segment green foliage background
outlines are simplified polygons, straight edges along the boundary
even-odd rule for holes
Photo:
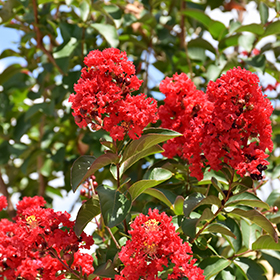
[[[11,57],[24,58],[25,65],[13,64],[5,69],[0,75],[0,192],[10,198],[12,194],[18,192],[23,196],[43,195],[51,205],[53,195],[61,195],[62,188],[70,192],[70,168],[78,156],[86,154],[97,157],[103,153],[104,149],[98,139],[109,137],[102,130],[92,134],[89,130],[79,129],[74,122],[69,105],[65,102],[73,91],[73,85],[79,78],[84,56],[91,50],[116,47],[126,52],[135,65],[140,78],[144,80],[141,91],[149,95],[159,96],[158,82],[162,77],[184,72],[189,74],[198,88],[204,90],[210,80],[214,80],[230,68],[240,66],[261,75],[267,73],[280,82],[280,74],[275,66],[275,62],[267,60],[266,53],[274,54],[276,63],[280,63],[280,1],[257,1],[241,0],[232,6],[233,1],[211,0],[186,1],[180,0],[170,1],[144,0],[140,2],[119,0],[105,1],[75,0],[57,1],[43,0],[9,0],[0,2],[0,21],[5,27],[19,30],[20,38],[17,51],[6,49],[0,55],[0,59]],[[267,279],[262,266],[258,265],[249,257],[234,260],[234,268],[230,267],[227,255],[220,247],[215,245],[216,255],[207,251],[202,245],[207,241],[203,236],[198,246],[194,249],[211,279],[212,275],[219,275],[214,279]],[[239,227],[250,235],[242,239],[232,240],[236,255],[245,242],[250,249],[262,225],[243,222],[238,226],[233,218],[227,225],[236,234],[241,235]],[[275,108],[272,118],[275,151],[280,145],[279,89],[271,98]],[[221,22],[211,19],[206,13],[206,8],[214,9],[219,8],[224,12],[235,10],[237,18],[231,21],[228,27]],[[242,9],[248,2],[255,2],[260,15],[261,23],[244,25],[243,20],[245,13]],[[157,160],[153,156],[139,161],[141,167],[133,166],[127,174],[134,182],[142,178],[147,168],[142,164],[156,164]],[[271,163],[266,173],[268,178],[275,179],[280,177],[279,157],[273,152],[269,158]],[[262,253],[262,257],[271,263],[275,273],[279,273],[280,255],[277,251],[268,250]],[[275,39],[273,43],[268,43],[260,48],[260,53],[255,55],[252,51],[261,40],[272,35]],[[65,179],[64,186],[52,187],[48,183],[62,173]],[[270,207],[279,205],[279,191],[275,191],[267,202]],[[110,170],[105,168],[103,172],[95,174],[99,183],[110,176]],[[177,185],[187,184],[184,175],[177,173]],[[272,21],[268,21],[269,9],[275,10],[276,16]],[[156,205],[157,200],[149,200],[144,209]],[[203,38],[206,33],[215,41],[216,45]],[[8,210],[9,215],[13,217],[14,211],[11,201]],[[256,250],[269,248],[258,244],[254,244]],[[273,222],[278,225],[278,216],[273,216]],[[207,179],[203,183],[216,185]],[[185,234],[190,225],[185,222]],[[38,173],[38,178],[34,179],[33,173]],[[240,54],[245,50],[248,56]],[[240,211],[237,216],[244,215]]]

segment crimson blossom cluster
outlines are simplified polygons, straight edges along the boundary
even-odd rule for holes
[[[102,51],[96,50],[92,51],[85,57],[84,62],[87,67],[83,67],[81,76],[74,88],[76,94],[71,94],[69,100],[72,104],[73,113],[76,124],[80,127],[88,126],[94,130],[98,130],[102,128],[110,133],[111,137],[115,140],[122,140],[127,133],[131,139],[136,139],[140,137],[144,128],[149,124],[157,121],[157,102],[152,98],[147,98],[145,94],[141,94],[132,96],[131,93],[138,90],[142,83],[135,74],[135,67],[132,62],[128,60],[126,53],[114,48],[109,48]]]
[[[163,147],[165,151],[164,155],[171,158],[177,155],[187,160],[190,165],[191,175],[199,180],[203,179],[202,167],[207,166],[215,170],[222,169],[222,161],[231,166],[241,176],[250,176],[255,180],[262,180],[262,172],[269,163],[265,160],[268,156],[265,152],[267,148],[271,152],[273,148],[271,137],[272,131],[270,117],[273,110],[271,103],[262,92],[257,75],[239,67],[230,70],[215,81],[210,81],[207,87],[206,94],[198,90],[186,74],[176,74],[171,78],[167,78],[160,83],[160,91],[166,95],[165,102],[159,109],[159,117],[162,122],[162,127],[172,129],[184,135],[168,141]]]
[[[196,266],[195,265],[196,260],[192,257],[192,251],[188,243],[183,243],[173,224],[171,223],[172,217],[168,217],[164,212],[160,214],[157,209],[151,210],[150,208],[147,216],[140,214],[131,225],[132,230],[128,231],[131,237],[122,248],[119,257],[125,266],[121,271],[121,275],[116,275],[115,280],[133,280],[137,279],[158,280],[162,279],[161,272],[163,273],[167,270],[169,271],[167,279],[185,279],[184,277],[189,280],[204,280],[203,270]],[[172,269],[168,270],[170,265]]]
[[[6,219],[1,219],[0,224],[0,279],[14,280],[15,279],[26,279],[30,280],[41,279],[47,280],[60,279],[65,279],[65,273],[75,273],[83,275],[93,273],[93,257],[88,254],[79,252],[81,248],[89,249],[93,243],[92,237],[88,236],[84,233],[78,238],[73,230],[74,222],[69,221],[70,215],[66,212],[56,212],[52,209],[42,208],[46,203],[43,198],[37,197],[25,197],[17,205],[17,214],[13,222]],[[0,208],[1,210],[7,207],[7,202],[4,196],[0,196]]]

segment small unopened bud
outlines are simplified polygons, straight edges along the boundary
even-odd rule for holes
[[[67,253],[63,255],[63,259],[66,261],[70,261],[72,258],[73,257],[72,254]]]
[[[125,81],[125,83],[127,86],[131,84],[131,79],[127,77],[126,76],[124,83]]]
[[[277,206],[273,206],[272,211],[274,212],[272,213],[277,213],[279,209],[278,208]]]
[[[76,115],[74,118],[75,122],[78,123],[82,122],[83,118],[79,115]]]
[[[86,192],[86,190],[85,189],[81,189],[80,191],[80,195],[83,196],[85,196]]]
[[[250,104],[247,108],[248,111],[250,111],[254,109],[254,105],[252,104]]]

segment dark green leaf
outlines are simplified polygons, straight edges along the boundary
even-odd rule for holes
[[[234,260],[234,264],[242,271],[243,275],[247,277],[248,280],[267,280],[266,276],[265,278],[265,273],[261,266],[256,262],[248,258],[243,257],[238,260]]]
[[[191,194],[185,198],[183,211],[185,216],[188,217],[192,211],[196,208],[200,201],[201,201],[206,197],[200,193],[193,193]]]
[[[272,250],[261,250],[262,254],[262,255],[265,259],[272,267],[274,271],[276,274],[280,274],[280,252]]]
[[[116,271],[114,270],[114,266],[111,260],[108,260],[107,262],[101,265],[95,269],[93,274],[90,274],[87,278],[88,280],[92,280],[96,278],[97,277],[107,278],[111,278],[114,279],[116,274]]]
[[[202,268],[204,270],[205,280],[207,280],[216,275],[221,271],[223,270],[231,264],[231,261],[228,260],[221,257],[215,256],[207,258],[205,258],[200,264],[200,268]]]
[[[88,200],[84,203],[82,205],[78,212],[77,217],[75,223],[74,230],[77,236],[78,235],[79,236],[82,232],[86,225],[95,217],[100,214],[100,207],[99,200],[97,195],[92,196],[89,200]]]
[[[237,252],[241,249],[242,245],[242,237],[240,227],[238,223],[235,220],[228,217],[227,218],[224,222],[223,220],[223,222],[231,231],[235,236],[235,238],[230,237],[226,237],[230,245],[235,252]]]
[[[263,55],[258,55],[254,56],[254,57],[250,59],[244,60],[247,64],[264,73],[266,62],[266,57]]]
[[[115,154],[109,152],[107,153],[102,155],[96,159],[94,157],[90,156],[82,156],[77,159],[74,163],[71,169],[71,179],[70,177],[71,182],[72,190],[76,192],[77,187],[95,172],[101,168],[109,164],[114,163],[118,160],[118,156]]]
[[[196,232],[196,227],[198,220],[198,219],[194,218],[196,219],[187,218],[182,222],[182,226],[181,226],[184,233],[186,235],[192,238],[195,238]]]
[[[111,228],[119,224],[125,219],[129,212],[131,207],[131,198],[129,193],[128,192],[125,194],[106,186],[102,185],[101,185],[96,189],[99,198],[102,216],[104,220],[105,225],[106,225]]]
[[[0,74],[0,78],[1,84],[3,84],[11,78],[17,73],[21,71],[22,70],[23,70],[22,66],[18,64],[13,64],[9,66]]]

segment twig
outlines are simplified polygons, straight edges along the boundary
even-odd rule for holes
[[[7,189],[8,188],[4,181],[2,177],[1,170],[0,173],[0,192],[6,197],[8,205],[7,210],[7,212],[10,218],[12,218],[16,216],[16,212],[13,206],[10,195]]]
[[[191,61],[189,57],[187,44],[186,39],[186,32],[185,21],[185,17],[182,13],[180,27],[181,28],[180,39],[180,47],[185,50],[186,57],[189,69],[190,77],[191,80],[193,80],[193,73],[192,68]],[[181,0],[181,11],[184,11],[186,8],[186,4],[185,0]]]
[[[108,226],[105,226],[109,233],[115,244],[118,250],[119,249],[120,251],[121,248],[114,236],[111,230]]]
[[[37,47],[43,51],[47,56],[51,63],[57,68],[60,73],[60,74],[64,75],[64,73],[61,69],[57,64],[53,56],[52,55],[45,47],[42,40],[43,39],[41,33],[40,34],[38,15],[37,2],[36,0],[32,0],[33,7],[34,13],[35,22],[33,26],[36,33],[36,37]]]

